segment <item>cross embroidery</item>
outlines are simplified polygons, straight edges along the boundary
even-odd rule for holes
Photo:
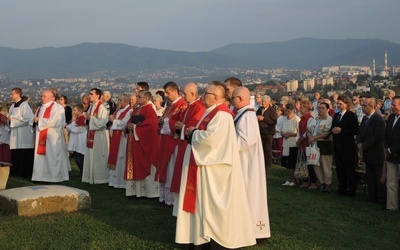
[[[265,226],[264,222],[263,224],[262,221],[259,221],[259,224],[255,225],[261,229],[259,230],[263,230],[263,226],[264,228]]]

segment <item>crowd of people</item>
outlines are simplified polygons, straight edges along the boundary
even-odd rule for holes
[[[294,187],[298,184],[300,188],[317,189],[325,193],[332,191],[332,168],[336,168],[336,175],[338,182],[337,195],[355,197],[357,185],[357,170],[364,164],[369,201],[377,203],[386,204],[386,210],[398,210],[398,190],[400,158],[399,151],[400,143],[399,132],[400,125],[397,121],[400,114],[400,96],[395,96],[394,90],[389,90],[385,100],[377,100],[372,97],[355,94],[351,96],[335,94],[329,97],[321,97],[320,93],[316,92],[312,101],[307,98],[299,98],[292,100],[286,97],[272,104],[276,110],[276,114],[270,114],[269,118],[276,121],[273,152],[278,152],[275,158],[281,165],[289,169],[290,178],[282,185]],[[294,171],[300,158],[307,163],[306,148],[317,147],[320,153],[319,164],[308,165],[308,178],[300,180],[295,179]]]
[[[139,81],[133,95],[121,94],[115,104],[110,92],[95,88],[81,95],[81,102],[69,106],[67,96],[61,95],[53,88],[42,92],[42,104],[33,111],[20,88],[13,88],[10,93],[11,101],[9,107],[2,107],[0,118],[0,161],[12,162],[11,175],[26,178],[40,182],[61,182],[69,180],[70,162],[68,157],[73,157],[83,181],[92,184],[107,184],[112,187],[126,189],[126,196],[157,198],[167,206],[173,206],[173,216],[177,216],[176,242],[194,247],[214,245],[221,248],[235,248],[253,245],[270,237],[266,176],[274,161],[289,169],[289,178],[283,186],[318,189],[325,193],[332,192],[332,169],[334,161],[338,182],[337,194],[345,196],[356,196],[356,169],[360,161],[366,165],[366,182],[370,201],[380,203],[386,203],[387,209],[398,210],[398,183],[400,160],[400,124],[397,120],[400,113],[400,97],[389,91],[387,99],[380,102],[371,97],[355,95],[351,97],[337,94],[324,98],[317,92],[312,100],[302,97],[291,98],[283,97],[279,102],[267,95],[256,94],[254,103],[249,91],[238,78],[230,77],[223,82],[211,80],[203,95],[199,96],[197,85],[192,82],[186,84],[181,91],[177,83],[169,81],[153,97],[148,83]],[[294,174],[298,158],[306,158],[306,147],[318,147],[320,154],[319,164],[308,165],[308,178],[297,180]]]

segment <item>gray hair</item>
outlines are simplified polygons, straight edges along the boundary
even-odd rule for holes
[[[271,101],[271,97],[268,95],[263,95],[262,98],[262,100],[266,100]]]

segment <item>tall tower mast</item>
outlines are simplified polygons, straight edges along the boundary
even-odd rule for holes
[[[389,75],[388,61],[387,50],[385,50],[385,67],[384,72],[385,70],[385,76],[388,77]]]
[[[373,58],[372,65],[372,76],[375,76],[376,74],[376,69],[375,58]]]

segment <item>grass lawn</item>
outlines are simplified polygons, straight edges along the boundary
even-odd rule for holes
[[[176,219],[172,215],[172,208],[159,204],[158,199],[153,199],[125,197],[125,190],[111,188],[106,185],[93,185],[81,183],[76,166],[73,164],[73,170],[70,174],[70,181],[62,184],[86,190],[90,193],[92,200],[92,208],[77,212],[48,215],[29,218],[0,214],[0,249],[180,249],[179,245],[174,243]],[[304,190],[297,187],[291,187],[281,186],[289,175],[287,170],[275,165],[268,175],[268,198],[269,212],[272,236],[266,243],[248,249],[396,249],[400,244],[400,211],[386,211],[383,205],[369,203],[361,185],[355,198],[337,196],[334,192],[325,195],[316,190]],[[17,178],[10,178],[8,183],[7,188],[36,185],[25,179]]]

